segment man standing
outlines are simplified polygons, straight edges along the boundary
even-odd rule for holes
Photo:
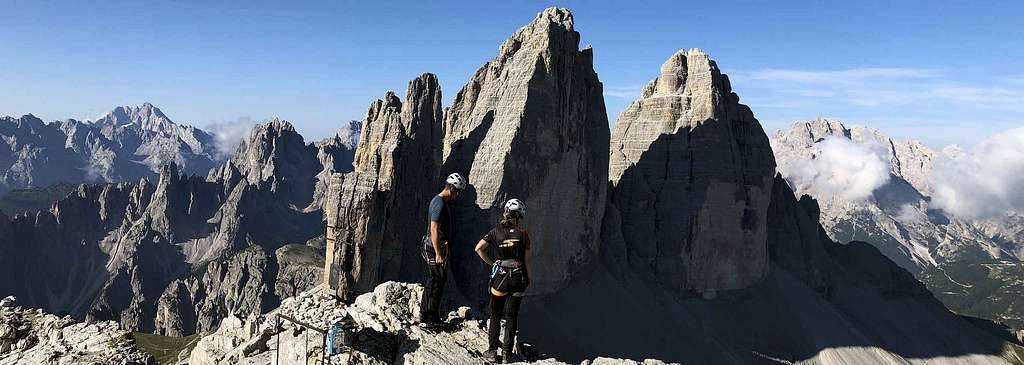
[[[428,211],[428,234],[423,237],[423,256],[427,264],[427,279],[420,305],[420,321],[426,328],[437,328],[441,326],[440,308],[443,291],[447,277],[446,267],[449,251],[449,244],[454,236],[454,222],[450,205],[466,187],[466,181],[459,173],[453,173],[447,177],[445,186],[442,191],[431,200]]]

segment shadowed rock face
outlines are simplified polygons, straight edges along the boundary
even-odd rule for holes
[[[234,253],[230,257],[209,263],[188,277],[171,282],[160,297],[155,317],[155,332],[162,335],[179,336],[215,330],[222,319],[230,315],[246,316],[263,313],[277,306],[281,300],[318,285],[323,265],[323,251],[305,245],[294,244],[282,247],[272,254],[268,254],[261,246],[253,245]]]
[[[496,223],[498,210],[505,200],[514,197],[524,200],[529,207],[526,223],[533,241],[532,291],[551,292],[565,285],[577,265],[595,256],[599,245],[599,228],[604,210],[609,132],[601,85],[592,65],[593,51],[589,48],[579,49],[579,34],[574,30],[572,14],[566,9],[549,8],[540,13],[532,22],[520,29],[501,45],[497,57],[480,68],[458,94],[445,116],[444,161],[441,173],[459,172],[468,177],[470,188],[455,204],[458,227],[453,247],[470,248]],[[479,281],[484,269],[470,249],[458,249],[453,263],[459,288],[468,293],[485,293]]]
[[[767,138],[748,110],[728,90],[726,81],[701,52],[690,50],[673,56],[637,102],[621,115],[612,137],[609,201],[603,231],[602,260],[591,261],[562,291],[529,297],[524,303],[520,332],[522,339],[563,360],[582,360],[593,354],[633,358],[651,357],[698,364],[805,363],[830,364],[921,363],[938,364],[1019,362],[1020,347],[1007,342],[1008,338],[999,332],[984,330],[944,309],[919,282],[868,244],[859,241],[844,245],[834,243],[820,226],[818,203],[806,195],[798,200],[781,176],[774,175],[774,164]],[[689,296],[681,289],[715,290],[717,295]],[[712,86],[700,92],[690,82]]]
[[[611,138],[609,178],[611,183],[609,202],[617,217],[606,221],[610,234],[605,236],[610,253],[651,274],[668,287],[700,291],[744,288],[761,280],[767,271],[766,218],[775,166],[767,138],[749,108],[739,103],[737,94],[732,93],[728,79],[702,51],[693,49],[676,53],[662,65],[660,76],[644,87],[641,97],[620,114]]]
[[[316,284],[323,262],[293,264],[290,255],[281,260],[279,248],[289,243],[302,243],[322,233],[322,213],[314,198],[319,172],[346,169],[346,156],[353,155],[340,144],[327,149],[306,144],[289,123],[275,120],[256,127],[231,160],[205,177],[181,175],[175,163],[164,166],[155,185],[144,179],[135,184],[81,186],[78,191],[55,203],[52,209],[32,216],[16,216],[1,223],[0,290],[19,296],[25,304],[96,320],[117,320],[127,329],[187,335],[192,330],[212,327],[231,311],[247,313],[274,306],[280,298]],[[234,278],[240,287],[222,283],[224,278]],[[162,297],[182,299],[175,303],[165,303]]]

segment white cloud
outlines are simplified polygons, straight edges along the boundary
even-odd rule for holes
[[[817,103],[825,107],[833,107],[838,103],[860,108],[895,107],[917,105],[926,109],[930,105],[942,105],[955,104],[959,106],[993,108],[1016,111],[1024,101],[1024,88],[1016,75],[1006,78],[1003,86],[989,86],[993,83],[973,84],[953,79],[945,72],[935,69],[913,68],[879,68],[857,68],[838,70],[765,69],[739,73],[734,79],[734,84],[747,83],[770,92],[766,94],[786,101],[798,98]],[[761,106],[751,102],[756,107]]]
[[[639,98],[642,89],[645,85],[631,85],[627,86],[609,86],[604,88],[604,95],[609,96],[621,98],[634,99]]]
[[[952,214],[968,218],[987,218],[998,217],[1010,212],[1024,212],[1024,128],[1017,128],[992,136],[981,143],[975,148],[946,156],[939,156],[933,163],[932,180],[934,204]]]
[[[879,146],[866,144],[857,144],[845,138],[830,137],[816,144],[819,153],[813,159],[796,161],[789,166],[782,167],[788,172],[788,179],[798,191],[803,191],[820,198],[835,197],[850,201],[859,201],[870,197],[873,191],[890,180],[890,171],[888,155],[885,149]]]
[[[205,130],[213,135],[216,149],[216,158],[219,160],[225,160],[232,157],[243,139],[247,137],[253,126],[257,123],[249,117],[241,117],[235,120],[215,122],[205,126]]]
[[[755,71],[749,76],[752,80],[782,81],[804,83],[843,84],[851,84],[880,79],[919,79],[940,77],[941,73],[935,70],[910,68],[853,68],[855,69],[824,71],[815,71],[780,69],[767,69]]]
[[[907,223],[920,222],[924,221],[926,219],[926,215],[922,212],[915,206],[910,204],[901,205],[896,216],[895,215],[896,220]]]

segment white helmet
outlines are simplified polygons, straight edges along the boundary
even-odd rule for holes
[[[509,200],[505,203],[504,208],[506,212],[518,212],[521,216],[525,216],[526,211],[526,207],[525,203],[518,199],[514,198]]]
[[[447,178],[445,183],[450,184],[460,191],[465,189],[466,185],[466,181],[460,174],[456,173],[451,173]]]

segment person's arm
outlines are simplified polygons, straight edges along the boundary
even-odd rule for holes
[[[436,260],[437,264],[442,265],[445,263],[445,258],[442,253],[441,244],[439,238],[439,223],[436,221],[430,221],[430,232],[431,240],[435,253]]]
[[[482,239],[476,244],[475,250],[480,258],[489,265],[493,265],[495,261],[491,259],[487,251],[488,242]]]
[[[532,272],[530,268],[531,258],[530,251],[532,243],[528,234],[524,229],[523,233],[525,241],[524,249],[524,264],[526,269],[526,273],[527,283],[531,281]]]
[[[480,258],[489,265],[494,265],[494,260],[490,258],[489,254],[487,252],[487,248],[492,241],[494,241],[493,235],[494,231],[492,230],[479,241],[476,246],[475,250]]]

